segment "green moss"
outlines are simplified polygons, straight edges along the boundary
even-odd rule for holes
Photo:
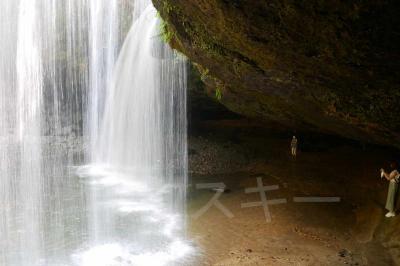
[[[222,96],[222,92],[224,88],[224,84],[220,82],[217,82],[216,85],[215,96],[218,101],[220,101],[221,100],[223,95]]]
[[[215,95],[217,100],[220,101],[222,98],[222,93],[220,89],[218,88],[216,88],[216,90]]]
[[[161,38],[165,43],[169,43],[174,37],[175,33],[173,32],[165,21],[160,18],[159,31],[159,35]]]
[[[216,90],[215,96],[216,94],[216,98],[219,102],[222,98],[222,93],[220,89],[218,87]]]
[[[176,15],[178,21],[180,22],[182,31],[186,34],[184,38],[189,38],[193,47],[203,50],[205,54],[210,55],[216,57],[225,56],[225,50],[222,46],[217,44],[217,40],[213,40],[213,37],[209,35],[205,26],[194,23],[193,24],[193,20],[182,14],[181,10],[177,8],[172,9],[175,17]]]
[[[207,52],[207,54],[218,57],[224,55],[224,49],[220,46],[208,40],[206,40],[203,38],[199,38],[197,43],[198,47],[206,52]]]
[[[164,9],[166,13],[169,14],[174,8],[169,2],[165,1],[163,1],[163,11]]]
[[[202,81],[206,81],[204,80],[206,79],[209,72],[209,69],[205,68],[204,71],[201,72],[201,77],[200,77]]]

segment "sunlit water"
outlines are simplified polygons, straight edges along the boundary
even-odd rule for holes
[[[161,265],[188,264],[187,256],[194,253],[185,236],[185,203],[187,175],[186,130],[186,75],[185,60],[160,41],[159,24],[155,10],[149,0],[125,1],[117,0],[0,0],[0,136],[0,265],[22,266],[63,265],[105,266],[118,265]],[[125,41],[125,35],[131,22],[133,25]]]

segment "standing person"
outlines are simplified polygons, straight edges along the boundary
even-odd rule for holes
[[[390,173],[386,173],[384,169],[381,169],[381,178],[385,177],[389,182],[389,185],[387,199],[385,208],[389,211],[385,216],[389,218],[390,217],[394,217],[395,215],[395,207],[398,189],[398,186],[400,175],[397,164],[393,162],[390,165],[391,171]]]
[[[298,156],[297,155],[297,149],[298,141],[296,137],[294,135],[291,142],[291,155],[294,157]]]

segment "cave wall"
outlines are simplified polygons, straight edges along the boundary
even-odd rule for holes
[[[190,0],[152,0],[165,22],[161,33],[172,46],[186,55],[195,63],[205,84],[206,93],[234,112],[260,121],[278,123],[293,129],[319,131],[365,141],[400,147],[400,92],[398,75],[400,54],[400,10],[395,1],[389,1],[287,0]]]

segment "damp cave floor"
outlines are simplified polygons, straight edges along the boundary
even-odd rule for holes
[[[188,210],[189,218],[189,235],[202,254],[196,260],[198,265],[371,265],[399,265],[399,237],[393,239],[390,234],[399,233],[398,225],[400,217],[388,219],[384,217],[384,204],[388,184],[380,179],[379,170],[393,156],[387,148],[371,146],[364,148],[353,143],[327,140],[328,144],[324,145],[324,137],[319,137],[313,145],[313,136],[304,136],[308,143],[302,145],[302,135],[298,136],[300,148],[297,158],[293,159],[289,153],[290,134],[272,133],[257,126],[230,121],[204,122],[200,133],[192,134],[188,147],[193,148],[192,142],[197,144],[194,158],[190,158],[190,167],[200,169],[197,165],[207,165],[219,161],[220,165],[231,163],[232,157],[231,146],[240,154],[245,154],[240,167],[214,168],[207,172],[191,172]],[[260,193],[245,193],[245,189],[257,186],[257,177],[261,177],[264,186],[278,185],[279,189],[266,192],[267,200],[286,199],[287,203],[268,206],[272,221],[266,222],[263,207],[240,208],[242,203],[260,201]],[[193,217],[217,192],[207,189],[196,189],[196,184],[224,182],[228,189],[219,199],[220,203],[234,215],[230,219],[214,205],[198,218]],[[293,197],[339,197],[341,202],[331,203],[296,203]],[[223,148],[218,152],[209,146],[229,147],[225,153],[231,153],[228,159],[224,159]],[[204,147],[197,145],[202,142],[206,142]],[[201,155],[208,152],[206,156]]]

